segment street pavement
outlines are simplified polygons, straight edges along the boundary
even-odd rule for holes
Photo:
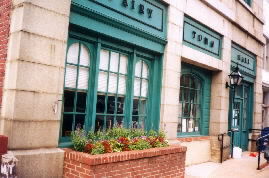
[[[244,152],[242,156],[242,158],[234,159],[230,159],[223,162],[222,164],[218,163],[208,162],[196,165],[191,165],[193,166],[186,167],[185,174],[185,178],[269,178],[269,165],[268,165],[264,168],[261,170],[257,170],[257,163],[258,157],[251,157],[249,156],[250,152]],[[265,163],[267,162],[263,159],[262,158],[261,163]],[[263,155],[260,157],[263,158]]]

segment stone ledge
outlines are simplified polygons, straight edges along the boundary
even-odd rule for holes
[[[187,137],[177,138],[178,141],[185,142],[200,141],[206,140],[210,140],[210,136],[199,136],[195,137],[197,136],[189,137],[185,136]]]
[[[158,148],[153,148],[145,150],[132,151],[128,151],[116,153],[109,153],[97,155],[92,155],[85,153],[75,151],[67,148],[63,149],[65,152],[65,159],[73,160],[87,165],[96,165],[109,163],[125,161],[138,159],[142,158],[146,158],[164,155],[177,153],[186,152],[187,148],[183,146],[177,146],[173,145],[173,146]]]

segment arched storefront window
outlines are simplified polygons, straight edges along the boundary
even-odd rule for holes
[[[180,86],[179,107],[179,118],[178,129],[178,133],[199,133],[201,128],[201,104],[202,84],[201,80],[197,77],[191,74],[185,74],[181,76],[180,81]]]

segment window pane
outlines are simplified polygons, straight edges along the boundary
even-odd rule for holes
[[[133,101],[133,113],[131,114],[135,115],[138,115],[138,111],[139,99],[138,98],[134,98]]]
[[[144,78],[148,78],[148,65],[144,62],[143,61],[143,66],[142,77]]]
[[[116,93],[117,87],[117,75],[112,73],[110,73],[109,76],[109,83],[108,92],[112,93]]]
[[[141,92],[141,96],[146,97],[147,97],[148,85],[148,81],[144,79],[142,79],[142,85]]]
[[[84,127],[85,115],[83,114],[78,114],[80,115],[76,115],[75,118],[75,127],[76,131],[78,129],[83,129]]]
[[[77,112],[81,112],[85,113],[86,109],[86,107],[87,93],[85,92],[78,92],[77,95],[77,109],[76,107]]]
[[[80,58],[80,65],[89,66],[90,58],[88,50],[84,45],[81,45]]]
[[[109,56],[109,51],[105,50],[102,49],[100,55],[100,61],[99,68],[104,70],[108,70]]]
[[[140,96],[140,79],[135,78],[134,83],[134,96]]]
[[[77,68],[76,66],[66,65],[66,69],[65,80],[65,87],[76,88],[76,82],[77,72]]]
[[[187,119],[183,118],[182,121],[182,132],[186,132],[187,130]]]
[[[178,125],[177,128],[177,132],[182,132],[182,125],[181,121],[183,120],[179,119]]]
[[[100,70],[98,78],[98,91],[106,92],[107,90],[107,73],[105,72],[101,72]]]
[[[104,113],[105,111],[105,95],[102,95],[98,94],[97,97],[97,101],[96,112],[99,113]]]
[[[114,125],[114,117],[112,116],[108,116],[106,120],[106,129],[112,129]]]
[[[73,119],[73,115],[71,114],[64,114],[63,117],[62,131],[62,135],[63,137],[67,136],[71,136],[72,128]]]
[[[119,53],[111,52],[110,67],[110,71],[114,72],[118,72],[119,57]]]
[[[127,67],[128,61],[128,57],[124,55],[121,55],[120,58],[120,67],[119,72],[123,74],[127,74]]]
[[[125,98],[123,97],[118,97],[117,100],[117,114],[123,114],[124,112],[124,104]]]
[[[189,119],[188,122],[188,132],[193,132],[194,130],[194,123],[193,119]]]
[[[123,75],[119,75],[119,79],[118,90],[118,94],[125,94],[126,92],[126,76]]]
[[[135,66],[135,76],[137,77],[141,77],[141,71],[142,65],[142,61],[141,60],[137,62]]]
[[[76,88],[83,89],[88,89],[88,83],[89,73],[88,68],[80,67],[79,70],[78,85],[78,87]]]
[[[139,128],[140,129],[144,129],[144,117],[138,116],[133,116],[132,119],[132,128],[136,128],[135,129]]]
[[[124,117],[120,116],[119,115],[116,119],[116,127],[121,128],[123,128]]]
[[[185,75],[184,80],[184,86],[186,87],[190,87],[190,75]]]
[[[140,100],[139,107],[139,114],[146,114],[146,100],[144,99],[145,100]]]
[[[115,103],[116,99],[115,101],[115,96],[108,96],[108,100],[107,103],[108,101],[107,106],[107,113],[112,114],[114,114],[115,108]]]
[[[65,90],[64,93],[64,112],[73,112],[74,104],[75,92],[73,91],[69,91]]]
[[[102,131],[104,127],[104,120],[105,120],[104,116],[97,115],[96,118],[95,127],[95,131]]]
[[[75,43],[71,45],[68,50],[67,57],[67,62],[69,63],[78,64],[79,47],[79,43]]]

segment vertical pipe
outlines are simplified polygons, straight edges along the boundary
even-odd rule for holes
[[[258,151],[258,167],[257,167],[257,170],[260,170],[260,154],[261,154],[260,149],[258,147],[259,151]],[[259,146],[258,146],[259,147]]]
[[[234,134],[233,130],[231,130],[232,142],[231,156],[232,159],[233,157],[233,152],[234,138]]]

